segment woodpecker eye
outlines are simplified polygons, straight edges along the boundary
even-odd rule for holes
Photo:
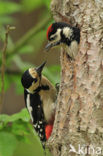
[[[37,82],[37,78],[35,78],[33,79],[35,83]]]
[[[50,40],[50,41],[55,40],[57,36],[52,37],[51,35]]]

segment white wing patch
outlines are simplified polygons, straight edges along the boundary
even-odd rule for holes
[[[73,32],[72,29],[71,29],[68,27],[64,27],[63,30],[63,34],[68,38],[70,38],[71,37]]]
[[[27,108],[29,112],[32,122],[33,122],[32,111],[33,111],[31,106],[30,105],[30,96],[31,95],[27,94],[27,99],[26,104],[27,102]]]

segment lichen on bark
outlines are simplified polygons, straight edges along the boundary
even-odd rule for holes
[[[66,55],[66,51],[62,48],[60,56],[62,70],[61,71],[61,80],[60,89],[57,101],[58,101],[57,105],[56,114],[53,131],[52,135],[48,142],[48,146],[54,156],[70,156],[83,155],[83,153],[78,153],[78,145],[85,145],[85,155],[98,155],[96,149],[98,147],[100,147],[102,151],[102,156],[103,152],[103,1],[101,0],[52,0],[51,6],[51,10],[54,17],[55,21],[61,21],[69,23],[73,26],[77,26],[80,28],[81,34],[79,49],[78,54],[74,61],[70,61]],[[70,152],[71,148],[70,144],[74,146],[77,152]],[[89,153],[89,147],[92,145],[94,148],[94,152]]]

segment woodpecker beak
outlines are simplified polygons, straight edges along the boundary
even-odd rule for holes
[[[60,41],[56,41],[58,42],[54,42],[50,43],[50,42],[47,44],[45,48],[47,51],[51,49],[51,48],[60,44]]]
[[[37,72],[40,77],[41,75],[41,73],[46,63],[46,61],[38,67],[34,69],[37,71]]]

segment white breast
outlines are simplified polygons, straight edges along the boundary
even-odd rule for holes
[[[45,118],[47,122],[51,122],[53,118],[51,117],[54,117],[55,109],[55,103],[51,97],[50,98],[50,94],[49,96],[47,92],[47,95],[46,92],[43,94],[41,94],[41,99],[43,102],[43,109]],[[45,95],[44,96],[44,94],[45,94]]]
[[[66,46],[66,50],[69,55],[73,58],[75,58],[76,57],[78,53],[79,47],[78,43],[76,41],[72,41],[70,46]]]
[[[47,99],[49,100],[44,101],[44,104],[45,106],[43,110],[44,110],[45,118],[47,121],[48,122],[52,121],[52,116],[53,118],[55,111],[54,113],[55,109],[55,104],[52,100],[51,102],[51,99]]]

